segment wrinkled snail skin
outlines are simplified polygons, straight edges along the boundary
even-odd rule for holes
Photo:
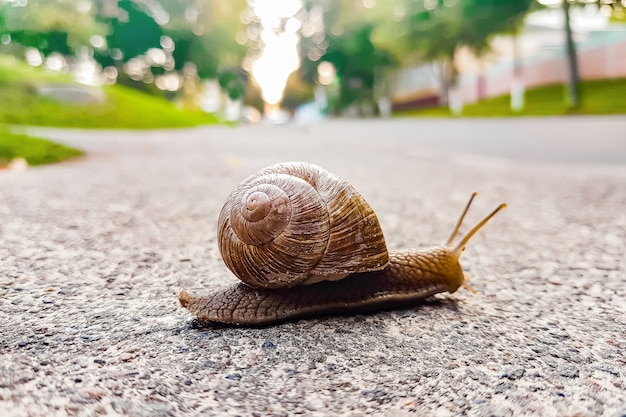
[[[406,307],[434,294],[445,292],[453,293],[461,286],[472,288],[466,283],[459,259],[469,240],[492,217],[506,205],[501,204],[468,232],[458,243],[452,245],[476,193],[472,195],[444,246],[427,249],[412,249],[388,251],[382,231],[373,209],[350,184],[318,166],[303,162],[289,162],[267,167],[245,179],[232,191],[220,213],[218,221],[218,247],[226,265],[242,283],[204,297],[195,297],[184,291],[177,295],[181,305],[197,316],[199,321],[254,326],[271,324],[292,319],[322,315],[359,313]]]
[[[182,305],[195,315],[200,322],[213,322],[237,325],[258,326],[272,324],[294,319],[334,314],[351,314],[394,309],[413,305],[432,295],[443,292],[454,292],[465,282],[461,267],[448,247],[438,247],[429,249],[410,249],[390,252],[390,261],[387,267],[380,271],[352,274],[342,280],[333,282],[323,282],[283,289],[270,289],[254,288],[242,283],[205,297],[194,297],[183,291],[178,295]]]

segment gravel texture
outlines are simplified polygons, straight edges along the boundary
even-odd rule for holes
[[[320,125],[219,127],[172,131],[122,132],[35,129],[31,132],[86,149],[90,155],[76,162],[0,174],[0,416],[88,416],[104,414],[138,416],[213,415],[272,416],[409,416],[626,416],[626,118],[604,118],[426,121],[335,121]],[[309,319],[256,329],[199,327],[175,299],[180,288],[199,294],[225,287],[234,281],[218,255],[215,227],[219,211],[231,188],[257,169],[284,160],[309,160],[352,182],[378,214],[389,248],[433,245],[443,242],[471,192],[480,191],[463,231],[503,200],[509,205],[473,239],[461,260],[477,291],[439,295],[414,308],[363,315]]]

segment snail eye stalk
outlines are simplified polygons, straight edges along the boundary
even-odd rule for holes
[[[484,218],[470,230],[470,232],[465,235],[458,244],[452,251],[454,257],[459,258],[462,252],[465,248],[467,244],[477,231],[481,229],[491,218],[501,210],[506,207],[506,203],[500,203],[493,211]]]
[[[454,239],[458,233],[464,219],[473,201],[477,194],[477,192],[473,192],[471,196],[453,229],[446,243],[447,248],[448,247],[452,246]]]

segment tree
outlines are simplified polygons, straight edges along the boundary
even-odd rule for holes
[[[467,47],[478,55],[488,52],[491,39],[495,34],[518,29],[534,0],[426,0],[417,2],[413,0],[364,1],[360,2],[341,0],[334,2],[323,0],[310,0],[305,3],[306,16],[321,14],[315,10],[323,10],[323,24],[316,33],[309,30],[302,42],[304,58],[303,69],[306,78],[314,80],[316,62],[326,59],[336,61],[344,83],[343,60],[351,63],[344,71],[352,72],[355,60],[364,60],[364,66],[371,68],[393,62],[407,64],[436,61],[442,63],[442,80],[444,96],[448,86],[456,83],[458,72],[453,59],[460,47]],[[350,59],[346,59],[351,48],[345,48],[366,32],[358,32],[363,28],[368,28],[367,41],[379,55],[384,54],[385,58],[374,62],[364,56],[365,50],[355,53]],[[342,85],[342,94],[350,102],[349,85]],[[307,27],[307,18],[302,28]],[[320,30],[324,36],[320,37]]]
[[[191,62],[196,66],[198,75],[201,79],[217,78],[222,67],[228,70],[236,66],[240,66],[247,52],[247,44],[236,41],[241,33],[245,32],[245,26],[241,21],[240,17],[247,8],[246,0],[232,0],[225,2],[206,0],[191,2],[183,0],[162,2],[169,12],[171,17],[170,21],[165,27],[165,33],[173,39],[176,46],[173,52],[177,69],[182,69],[185,62]]]
[[[45,56],[55,51],[71,59],[80,51],[91,51],[95,59],[103,68],[112,66],[117,69],[118,80],[134,87],[155,92],[152,82],[163,76],[172,75],[187,80],[187,75],[194,70],[200,79],[217,78],[222,70],[231,71],[233,67],[239,67],[247,51],[246,45],[236,42],[236,34],[245,30],[239,16],[247,7],[247,0],[233,0],[226,2],[210,0],[98,0],[91,2],[76,0],[53,1],[47,0],[30,0],[22,6],[0,1],[0,33],[3,43],[12,42],[7,46],[0,45],[4,52],[11,52],[23,56],[25,47],[35,47]],[[243,87],[229,82],[229,92],[231,96]]]
[[[510,30],[520,24],[532,5],[532,0],[512,0],[506,1],[486,0],[445,1],[439,0],[435,7],[418,11],[408,16],[409,38],[415,52],[425,61],[441,61],[443,66],[442,77],[444,92],[448,87],[456,84],[458,73],[454,58],[459,48],[467,47],[479,56],[489,50],[490,40],[495,34]]]
[[[371,40],[371,35],[373,28],[370,24],[348,32],[340,37],[328,37],[329,46],[319,61],[328,61],[334,65],[340,80],[340,103],[342,107],[346,107],[356,102],[374,102],[373,93],[376,71],[380,67],[392,65],[393,61],[388,53],[375,47]]]
[[[55,52],[65,55],[73,55],[83,46],[88,45],[90,36],[104,33],[104,27],[94,21],[89,11],[80,7],[78,0],[67,0],[62,8],[57,3],[44,0],[32,0],[22,5],[0,2],[0,36],[4,36],[10,39],[10,44],[36,48],[45,56]],[[14,48],[14,52],[21,52],[18,48]]]
[[[115,14],[109,15],[99,14],[97,18],[109,26],[109,32],[106,37],[108,47],[107,51],[110,56],[116,50],[121,52],[119,60],[126,62],[145,53],[151,48],[161,48],[160,42],[163,31],[160,25],[141,7],[136,3],[130,0],[120,0],[117,4],[117,10]]]
[[[301,46],[302,63],[300,71],[303,80],[315,84],[318,80],[318,65],[324,61],[331,62],[335,66],[339,87],[339,106],[344,108],[353,104],[374,104],[374,86],[379,68],[395,65],[396,61],[392,55],[373,41],[373,34],[376,30],[381,13],[372,4],[366,7],[363,3],[352,0],[329,1],[325,0],[309,0],[304,2],[303,12],[300,17],[303,22]]]

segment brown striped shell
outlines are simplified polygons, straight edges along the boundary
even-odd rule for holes
[[[218,241],[221,254],[228,268],[241,280],[251,286],[269,288],[292,287],[299,284],[338,279],[351,273],[381,270],[388,264],[388,254],[383,234],[374,211],[366,201],[350,184],[318,166],[303,162],[291,162],[270,166],[245,179],[230,195],[220,214],[218,222]]]

